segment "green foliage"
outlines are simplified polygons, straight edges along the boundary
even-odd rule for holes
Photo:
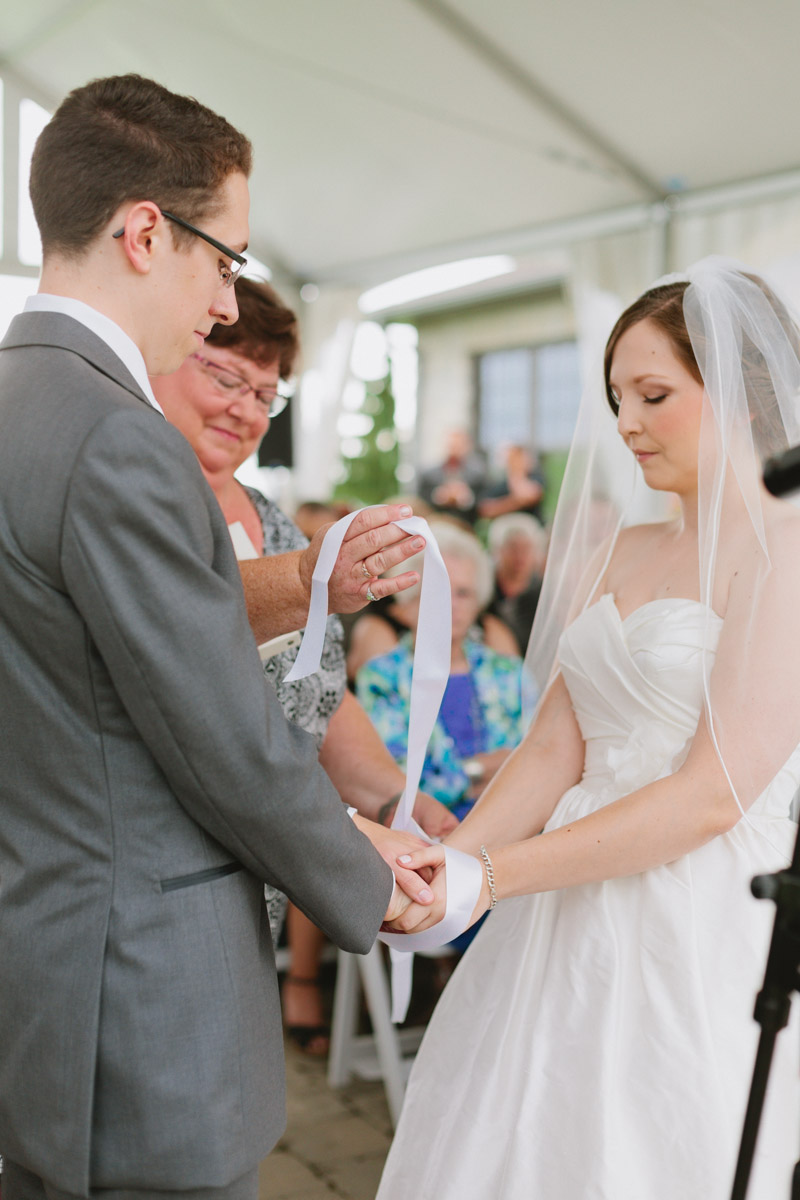
[[[357,457],[343,459],[346,474],[333,490],[336,498],[357,498],[362,505],[380,503],[397,492],[396,470],[399,462],[399,453],[394,422],[394,399],[390,371],[384,379],[367,383],[364,401],[360,412],[372,420],[372,429],[359,439],[363,448]]]
[[[540,457],[545,480],[545,492],[543,506],[543,523],[548,526],[552,521],[554,515],[568,456],[568,450],[543,453]]]

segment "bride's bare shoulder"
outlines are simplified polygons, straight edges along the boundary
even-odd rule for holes
[[[800,562],[800,510],[793,503],[775,499],[770,506],[765,506],[766,529],[770,552],[778,555],[781,560],[785,556]]]
[[[762,505],[763,525],[757,529],[751,521],[743,520],[734,528],[730,529],[719,549],[719,578],[728,580],[729,599],[741,597],[743,603],[751,603],[753,581],[760,576],[771,579],[772,584],[790,589],[800,596],[800,510],[785,500],[771,498]],[[768,554],[768,576],[762,576],[767,563],[764,553],[765,547]]]

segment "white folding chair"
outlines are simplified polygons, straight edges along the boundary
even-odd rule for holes
[[[336,983],[334,995],[328,1074],[328,1084],[334,1088],[344,1087],[354,1075],[363,1079],[383,1079],[392,1124],[396,1127],[413,1059],[424,1032],[424,1025],[400,1030],[392,1024],[389,982],[380,944],[376,943],[367,955],[354,955],[340,950],[338,954]],[[357,1035],[357,1027],[362,989],[364,995],[373,1033],[366,1035]],[[444,947],[427,954],[441,957],[455,953]]]

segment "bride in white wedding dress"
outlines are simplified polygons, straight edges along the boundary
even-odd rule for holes
[[[377,1200],[722,1200],[729,1195],[758,1032],[751,1013],[763,976],[773,910],[749,895],[750,877],[788,863],[796,832],[788,810],[800,780],[800,513],[763,489],[759,457],[800,441],[798,336],[784,309],[762,282],[719,260],[705,260],[684,280],[655,287],[622,315],[606,353],[606,390],[622,436],[649,488],[678,496],[673,520],[613,530],[601,541],[593,509],[592,452],[573,452],[572,470],[586,480],[581,503],[564,500],[533,642],[550,680],[534,724],[522,744],[448,843],[472,854],[487,846],[500,902],[460,964],[439,1003],[417,1059]],[[749,1200],[788,1198],[800,1128],[797,1033],[780,1034]],[[413,854],[414,865],[436,860],[433,848]],[[478,913],[491,903],[487,879]],[[550,671],[547,644],[558,654]]]

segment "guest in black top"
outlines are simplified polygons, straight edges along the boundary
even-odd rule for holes
[[[478,507],[479,514],[482,518],[493,519],[514,512],[527,513],[542,521],[542,505],[544,494],[544,475],[536,455],[526,446],[516,444],[507,447],[505,463],[505,478],[487,488]]]

